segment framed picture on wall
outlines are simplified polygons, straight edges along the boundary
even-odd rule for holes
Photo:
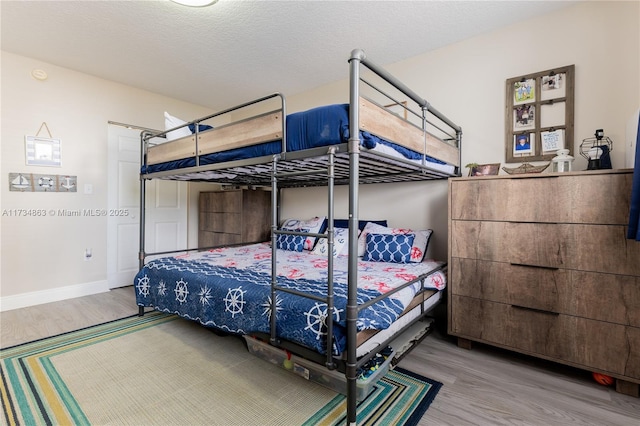
[[[565,85],[566,75],[563,73],[550,73],[550,75],[542,76],[541,93],[541,100],[551,99],[556,98],[560,98],[565,96]]]
[[[535,101],[536,95],[536,85],[535,79],[528,78],[524,78],[520,80],[513,83],[513,104],[515,105]]]
[[[514,131],[517,131],[533,129],[535,128],[535,105],[531,104],[524,104],[516,107],[514,113]]]
[[[561,128],[560,130],[554,130],[543,132],[541,134],[542,145],[542,149],[543,153],[548,153],[550,152],[555,154],[560,149],[565,149],[564,138],[564,132]]]
[[[26,165],[33,166],[44,166],[61,167],[61,143],[60,139],[46,138],[35,136],[25,136],[25,143]]]
[[[506,80],[505,154],[506,163],[538,161],[550,161],[555,155],[558,147],[569,149],[571,156],[573,152],[574,110],[574,65],[567,66],[511,78]]]
[[[519,155],[530,155],[534,152],[533,145],[533,139],[535,136],[535,134],[529,133],[522,133],[514,136],[513,143],[513,152],[514,156]]]

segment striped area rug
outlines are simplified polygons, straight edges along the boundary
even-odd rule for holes
[[[417,425],[443,384],[401,369],[392,370],[378,382],[371,393],[363,401],[358,404],[356,419],[358,425]],[[303,426],[322,425],[346,425],[346,397],[339,393],[335,398],[305,422]]]
[[[105,425],[109,424],[152,425],[333,425],[345,423],[346,401],[344,396],[249,354],[240,338],[219,336],[194,322],[163,313],[151,312],[142,317],[135,316],[5,349],[0,349],[0,393],[3,415],[1,424],[44,425]],[[442,384],[396,368],[377,383],[372,393],[358,405],[358,424],[385,425],[415,425],[424,414]]]

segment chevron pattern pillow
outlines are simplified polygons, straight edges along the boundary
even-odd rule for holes
[[[411,259],[412,246],[415,238],[415,234],[375,234],[369,233],[366,237],[366,249],[363,258],[366,261],[372,261],[398,263],[409,263]]]
[[[277,236],[276,244],[276,248],[279,249],[298,252],[302,252],[303,250],[306,237],[301,235],[287,235],[281,234]]]

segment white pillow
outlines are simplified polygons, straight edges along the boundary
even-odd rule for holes
[[[312,233],[319,233],[324,232],[326,225],[326,216],[321,217],[314,217],[307,220],[293,219],[288,219],[284,221],[281,227],[282,230],[296,231]],[[312,250],[316,242],[316,237],[309,236],[305,238],[304,249],[307,250]]]
[[[339,255],[344,255],[348,254],[349,230],[345,228],[334,228],[334,236],[333,257],[337,257]],[[318,255],[327,256],[328,250],[328,239],[324,238],[320,238],[316,244],[315,248],[313,249],[312,253]]]
[[[166,111],[164,112],[165,122],[165,131],[179,126],[188,124],[185,121],[171,115]],[[186,136],[190,136],[192,133],[188,126],[186,126],[167,133],[166,136],[166,140],[169,141],[181,138]]]

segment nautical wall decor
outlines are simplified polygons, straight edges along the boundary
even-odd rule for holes
[[[9,173],[9,187],[10,191],[29,192],[77,192],[77,176],[65,175],[42,174],[22,173]]]
[[[46,166],[61,167],[61,143],[60,139],[54,139],[51,134],[47,125],[44,121],[35,136],[25,136],[25,143],[26,165],[35,166]],[[39,136],[44,126],[49,136],[48,138]]]

